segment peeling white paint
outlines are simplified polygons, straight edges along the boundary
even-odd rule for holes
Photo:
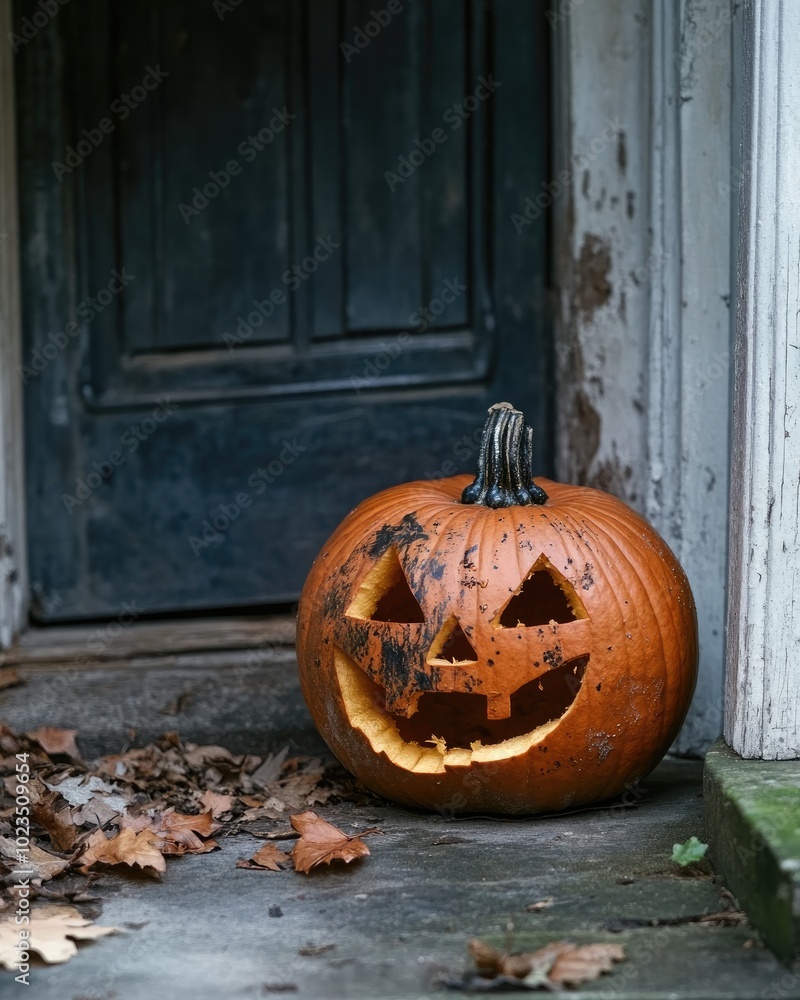
[[[569,195],[560,210],[558,252],[561,322],[557,352],[559,410],[557,452],[559,477],[609,490],[645,514],[670,544],[687,571],[698,606],[701,658],[698,691],[675,749],[701,754],[721,732],[724,659],[730,360],[731,145],[730,141],[732,0],[599,0],[576,8],[558,26],[557,65],[561,151],[558,164],[573,169]],[[605,119],[621,122],[616,141],[598,154],[587,169],[575,169]]]

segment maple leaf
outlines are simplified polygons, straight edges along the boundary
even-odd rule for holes
[[[44,781],[47,788],[58,793],[73,807],[72,820],[78,826],[88,823],[97,826],[102,826],[126,811],[129,801],[116,787],[108,784],[97,776],[69,775],[57,783]]]
[[[260,819],[275,819],[282,818],[286,811],[286,804],[281,800],[273,796],[271,796],[265,800],[258,799],[253,796],[243,796],[242,801],[248,800],[257,803],[245,811],[241,819],[247,822]]]
[[[84,852],[80,860],[80,871],[86,873],[90,867],[98,863],[114,865],[121,864],[140,867],[148,874],[155,874],[166,870],[166,863],[160,848],[160,838],[151,830],[136,831],[125,827],[116,837],[107,838],[102,830],[95,831],[86,843]]]
[[[154,824],[153,817],[144,812],[134,816],[127,814],[120,816],[116,822],[120,829],[131,829],[138,833],[144,830],[154,830]]]
[[[281,783],[279,789],[275,791],[275,797],[284,803],[285,807],[290,810],[302,809],[316,802],[323,804],[328,797],[327,790],[322,790],[318,788],[322,774],[318,773],[304,773],[292,775],[285,781]]]
[[[477,939],[469,941],[467,947],[478,969],[478,983],[468,978],[461,985],[472,987],[479,983],[486,989],[490,983],[498,987],[512,987],[516,981],[520,988],[532,989],[542,987],[551,989],[555,986],[576,985],[592,980],[611,970],[614,962],[623,960],[625,956],[623,947],[617,944],[595,943],[579,946],[566,941],[552,942],[533,952],[521,953],[507,953]]]
[[[576,985],[597,978],[602,974],[611,971],[614,962],[621,961],[625,958],[624,948],[619,944],[595,943],[576,947],[571,946],[558,954],[549,973],[550,981],[565,985]]]
[[[94,925],[92,921],[82,916],[75,907],[47,904],[33,910],[30,915],[28,946],[30,951],[36,952],[46,962],[52,964],[65,963],[78,952],[74,940],[91,940],[121,931],[118,927],[105,927]],[[17,970],[19,959],[20,928],[10,918],[0,922],[0,962],[6,969]]]
[[[290,859],[290,855],[279,848],[273,843],[268,843],[263,846],[249,859],[238,859],[235,867],[249,869],[279,871],[286,867]]]
[[[227,749],[217,745],[206,745],[200,746],[188,743],[183,754],[183,759],[188,767],[194,770],[201,770],[206,767],[211,766],[236,767],[241,765],[242,757],[236,757]]]
[[[250,776],[251,782],[257,787],[264,788],[278,779],[288,753],[289,748],[288,745],[276,754],[270,755],[254,770]]]
[[[66,729],[44,726],[25,734],[34,740],[49,754],[65,754],[76,760],[81,760],[81,755],[75,741],[78,730]]]
[[[335,860],[341,860],[348,863],[357,858],[370,855],[369,849],[360,838],[367,834],[380,832],[373,827],[356,835],[348,835],[309,810],[302,813],[290,816],[291,825],[302,835],[291,851],[296,871],[307,873],[314,867],[323,863],[327,864]]]
[[[160,849],[165,853],[175,854],[194,853],[205,853],[219,846],[215,840],[202,841],[197,834],[207,837],[220,828],[221,824],[215,821],[210,809],[203,813],[196,815],[180,814],[169,808],[159,815],[158,825],[153,825],[153,832],[165,842]]]
[[[235,801],[235,797],[233,795],[217,793],[211,790],[206,790],[200,797],[200,803],[208,809],[210,809],[214,818],[224,814],[230,812]]]
[[[241,802],[245,804],[246,806],[256,808],[262,806],[264,801],[263,798],[247,794],[239,796]]]
[[[46,881],[61,873],[70,863],[70,859],[62,859],[30,843],[21,856],[14,840],[10,838],[0,837],[0,854],[6,860],[6,864],[11,863],[10,867],[19,871],[30,871],[34,881]]]

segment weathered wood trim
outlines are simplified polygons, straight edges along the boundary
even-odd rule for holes
[[[730,745],[744,758],[791,759],[800,757],[800,573],[798,566],[800,535],[800,342],[797,337],[800,308],[800,199],[797,182],[800,171],[800,121],[796,97],[800,91],[800,5],[769,0],[749,0],[743,20],[743,52],[741,152],[737,281],[732,483],[730,503],[730,557],[725,735]]]
[[[730,359],[730,196],[732,192],[730,122],[732,0],[655,0],[653,4],[628,0],[599,0],[570,7],[570,14],[556,23],[561,152],[558,169],[567,171],[566,195],[557,216],[559,291],[557,460],[559,477],[609,490],[643,512],[672,546],[688,573],[698,605],[701,663],[697,693],[676,747],[679,752],[702,753],[719,734],[722,723]],[[619,120],[616,141],[601,149],[596,137],[606,119]]]
[[[77,664],[83,667],[139,657],[164,656],[225,650],[229,651],[246,649],[254,652],[254,661],[258,660],[260,653],[280,648],[294,648],[297,621],[294,615],[266,615],[262,617],[240,617],[179,618],[159,621],[139,621],[136,606],[125,604],[113,621],[98,623],[32,628],[25,631],[14,646],[0,656],[0,665],[19,666],[24,665]]]
[[[675,749],[701,754],[721,732],[725,654],[725,617],[727,566],[727,503],[730,459],[729,444],[731,357],[731,237],[730,206],[735,184],[731,169],[731,41],[733,14],[731,0],[682,0],[680,6],[661,2],[654,6],[651,201],[655,255],[666,262],[651,282],[650,356],[647,371],[648,480],[645,512],[674,549],[689,577],[698,607],[700,667],[695,698]]]
[[[20,375],[21,343],[15,128],[15,115],[13,71],[14,53],[8,37],[12,29],[12,0],[0,0],[0,649],[9,646],[26,617],[28,592],[24,498],[22,391]]]
[[[599,486],[641,507],[645,489],[644,375],[647,360],[648,276],[646,269],[650,245],[647,214],[648,115],[650,49],[649,4],[646,0],[595,0],[591,3],[563,5],[563,15],[553,23],[556,43],[556,94],[562,99],[556,113],[556,137],[559,148],[556,172],[561,198],[557,200],[557,272],[561,321],[557,344],[558,411],[556,449],[558,475],[565,480]]]

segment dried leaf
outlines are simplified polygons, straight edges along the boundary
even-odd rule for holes
[[[479,972],[484,975],[489,976],[499,972],[505,954],[493,946],[478,939],[472,939],[467,942],[467,950],[474,962]]]
[[[72,813],[69,807],[58,793],[47,791],[45,786],[37,781],[32,781],[29,786],[31,794],[31,814],[34,820],[47,831],[52,844],[57,850],[70,851],[73,847],[78,837],[78,829],[72,818]],[[41,788],[46,794],[37,793],[37,786]]]
[[[47,788],[58,793],[73,807],[72,820],[78,826],[89,824],[96,826],[105,826],[108,822],[126,811],[130,800],[116,788],[95,775],[86,777],[82,775],[70,775],[58,782],[43,781]]]
[[[197,835],[208,837],[222,826],[214,820],[211,809],[203,813],[195,815],[178,813],[170,807],[161,814],[159,827],[154,827],[161,837],[186,845],[189,849],[195,849],[203,845]]]
[[[598,978],[601,974],[611,971],[614,962],[621,961],[625,958],[624,948],[619,944],[596,943],[575,947],[571,947],[558,955],[549,973],[551,981],[564,985],[576,985]]]
[[[262,819],[274,819],[283,818],[286,811],[286,804],[275,796],[271,796],[265,800],[258,800],[258,805],[252,808],[247,809],[242,817],[242,822],[249,822]]]
[[[236,867],[260,870],[280,871],[287,866],[290,860],[290,855],[279,848],[273,843],[268,843],[263,846],[248,860],[240,859],[236,862]]]
[[[15,668],[3,667],[0,671],[0,690],[4,689],[24,683],[23,679],[19,674]]]
[[[49,754],[65,754],[76,760],[81,760],[81,755],[75,741],[78,730],[56,728],[44,726],[25,734],[34,740]]]
[[[328,944],[315,946],[311,945],[298,949],[298,955],[306,957],[315,957],[326,953],[336,948],[335,944],[332,943]]]
[[[552,896],[526,906],[526,912],[540,912],[552,906],[554,899]]]
[[[290,816],[291,825],[302,835],[291,851],[295,869],[299,872],[307,873],[315,866],[323,863],[327,864],[337,859],[348,863],[353,860],[370,854],[369,848],[360,838],[367,834],[378,832],[374,829],[367,830],[357,835],[350,836],[322,819],[312,811],[307,811],[300,814]]]
[[[152,830],[135,831],[129,828],[124,828],[115,837],[107,838],[102,830],[97,830],[86,843],[79,870],[86,872],[93,865],[98,863],[114,865],[123,864],[133,867],[139,867],[149,874],[165,871],[166,863],[160,848],[160,840]]]
[[[302,809],[316,803],[324,804],[329,796],[328,790],[318,788],[323,773],[319,772],[296,774],[280,784],[279,789],[275,790],[275,798],[282,802],[286,810]]]
[[[148,813],[144,812],[134,816],[127,813],[117,818],[117,824],[120,829],[130,829],[136,832],[144,830],[154,830],[154,819]]]
[[[250,779],[256,787],[264,788],[277,780],[280,775],[285,760],[288,754],[289,747],[287,746],[276,754],[268,756],[258,768],[250,775]]]
[[[16,845],[15,841],[9,838],[0,837],[0,853],[7,862],[11,862],[11,869],[18,871],[31,872],[31,878],[35,881],[46,881],[61,873],[70,863],[70,859],[62,859],[30,843],[25,852],[20,852]]]
[[[216,745],[199,746],[187,743],[183,756],[186,765],[193,770],[199,770],[211,766],[236,767],[241,765],[242,757],[235,757],[231,752],[224,748]]]
[[[509,988],[515,980],[522,988],[533,989],[545,986],[575,985],[598,978],[602,974],[611,970],[614,962],[624,960],[624,949],[618,944],[596,943],[580,946],[564,941],[552,942],[533,952],[525,953],[510,953],[502,951],[478,939],[472,939],[466,946],[484,982],[500,988]]]
[[[200,803],[208,809],[210,809],[214,818],[224,814],[230,812],[235,801],[234,795],[220,794],[211,790],[206,790],[200,797]]]
[[[82,916],[75,907],[52,904],[47,904],[32,911],[30,917],[28,946],[30,951],[36,952],[46,962],[52,964],[65,963],[78,952],[74,940],[93,940],[113,933],[120,932],[121,928],[97,926]],[[5,968],[13,970],[17,968],[19,952],[20,928],[11,920],[5,920],[0,925],[0,962]]]
[[[218,842],[212,838],[204,841],[200,841],[196,846],[191,847],[184,843],[168,840],[162,841],[159,846],[164,855],[168,855],[181,856],[185,854],[201,854],[208,853],[220,847]]]

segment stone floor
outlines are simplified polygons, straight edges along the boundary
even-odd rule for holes
[[[305,875],[235,869],[236,858],[249,856],[260,842],[252,837],[229,837],[217,853],[173,859],[161,881],[105,876],[97,888],[103,905],[99,923],[125,927],[125,933],[80,946],[78,955],[65,966],[34,966],[28,996],[37,1000],[115,1000],[257,998],[275,995],[332,1000],[340,998],[424,998],[461,995],[437,986],[436,976],[466,970],[465,941],[476,935],[500,944],[513,923],[513,948],[528,949],[561,937],[581,942],[607,940],[623,943],[628,957],[612,974],[567,995],[589,998],[771,1000],[800,998],[800,974],[779,963],[748,926],[722,928],[696,923],[642,927],[638,922],[693,916],[721,909],[721,886],[711,877],[682,876],[670,860],[673,842],[703,835],[701,763],[668,760],[643,784],[646,791],[633,808],[603,808],[553,818],[504,821],[486,819],[448,820],[387,805],[323,807],[325,817],[349,830],[377,824],[385,833],[369,839],[372,856],[354,864]],[[538,913],[525,907],[552,896],[552,905]],[[0,981],[0,995],[11,995],[11,977]]]

